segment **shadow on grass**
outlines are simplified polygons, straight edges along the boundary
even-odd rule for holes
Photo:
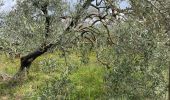
[[[28,82],[29,82],[28,79],[28,78],[25,72],[20,72],[16,74],[12,77],[8,78],[8,80],[1,80],[0,82],[0,99],[3,99],[1,97],[8,97],[9,100],[9,97],[15,97],[15,94],[17,90],[17,88],[21,87],[22,85]]]

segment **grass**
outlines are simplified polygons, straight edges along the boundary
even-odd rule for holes
[[[0,100],[42,100],[56,100],[54,99],[61,100],[65,99],[74,100],[96,100],[94,99],[100,100],[104,100],[108,97],[104,94],[111,93],[107,91],[110,90],[114,92],[115,94],[114,88],[112,88],[108,87],[104,80],[103,80],[105,75],[106,75],[109,70],[106,70],[104,66],[100,65],[97,61],[95,57],[95,54],[91,53],[89,56],[89,63],[85,64],[83,64],[79,54],[73,53],[66,57],[68,59],[65,59],[66,58],[60,56],[60,53],[56,52],[55,53],[51,53],[45,54],[34,61],[29,72],[28,76],[23,77],[23,79],[19,81],[15,80],[1,80],[0,78]],[[15,58],[12,62],[10,59],[3,55],[0,56],[0,75],[2,74],[1,73],[5,73],[10,76],[14,76],[17,72],[19,68],[20,60]],[[141,80],[139,80],[143,78],[141,77],[148,78],[143,76],[144,74],[139,73],[138,71],[130,73],[129,79],[130,78],[136,80],[139,82],[144,82],[141,86],[142,86],[146,84],[147,85],[151,85],[151,83],[146,83],[145,81]],[[119,82],[117,83],[121,85],[117,87],[120,88],[124,88],[119,92],[123,93],[121,92],[125,90],[131,91],[128,88],[128,83]],[[146,92],[142,90],[140,91],[136,90],[132,90],[133,96],[145,97],[141,94]],[[120,99],[114,99],[117,100],[128,100],[126,96],[120,96]],[[119,79],[126,79],[126,78],[120,76],[124,74],[117,73],[118,77],[122,77]],[[167,80],[167,72],[165,72],[166,76],[165,79]],[[140,86],[136,85],[131,87],[136,87]],[[62,97],[67,96],[67,99]],[[65,60],[68,62],[66,65]],[[138,94],[137,92],[139,92],[139,96]],[[122,70],[118,71],[121,72]],[[129,84],[131,84],[130,81]],[[138,91],[136,92],[133,91]],[[126,92],[129,93],[131,92]]]
[[[31,67],[29,74],[25,80],[14,86],[10,86],[10,81],[4,81],[0,80],[0,100],[22,100],[36,98],[41,91],[42,93],[42,87],[45,87],[47,81],[51,81],[55,79],[55,77],[60,77],[62,72],[66,69],[66,67],[65,62],[64,64],[65,59],[60,57],[58,53],[54,53],[50,54],[46,54],[42,56],[35,60]],[[104,70],[105,72],[104,66],[101,65],[97,63],[93,53],[90,57],[90,62],[87,64],[82,64],[80,61],[80,57],[75,54],[72,54],[67,57],[69,59],[67,59],[69,63],[70,64],[76,67],[76,71],[75,69],[68,77],[69,79],[75,87],[72,93],[70,94],[71,98],[77,98],[92,99],[99,98],[104,92],[104,84],[103,80]],[[1,56],[0,57],[0,71],[1,73],[5,73],[12,76],[18,71],[19,67],[19,59],[14,59],[14,61],[10,61],[8,58],[3,55]]]
[[[90,99],[100,98],[99,97],[102,93],[103,95],[104,90],[103,81],[103,75],[104,71],[103,68],[100,67],[93,64],[90,65],[84,66],[81,67],[81,68],[71,75],[70,74],[70,78],[73,82],[76,87],[76,91],[74,95],[77,96],[78,94],[80,98],[84,98],[88,97]]]

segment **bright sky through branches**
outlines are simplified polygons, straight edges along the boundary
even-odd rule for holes
[[[4,12],[2,11],[6,12],[10,12],[8,11],[12,10],[12,6],[13,8],[16,3],[15,0],[2,0],[4,1],[4,5],[1,7],[0,8],[0,12]]]
[[[0,12],[9,12],[12,8],[12,6],[13,8],[16,3],[15,0],[2,0],[4,1],[4,5],[1,7],[0,8]],[[122,9],[126,9],[124,8],[129,7],[129,5],[126,1],[122,1],[120,4],[120,8]],[[64,1],[69,1],[70,3],[74,3],[73,4],[77,2],[77,0],[66,0]]]

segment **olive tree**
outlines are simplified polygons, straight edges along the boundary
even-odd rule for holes
[[[111,98],[118,98],[141,99],[158,99],[167,98],[167,93],[169,85],[168,81],[169,57],[169,23],[166,21],[170,20],[168,7],[169,2],[167,1],[162,2],[156,0],[152,1],[146,0],[128,0],[131,5],[131,10],[128,17],[127,21],[122,23],[117,24],[113,31],[116,38],[115,46],[109,50],[103,50],[102,53],[101,58],[109,53],[109,59],[105,60],[111,67],[110,71],[106,75],[106,84],[108,88],[107,96]]]
[[[83,11],[91,2],[91,0],[87,0],[86,4],[85,2],[83,6],[84,7],[78,7],[81,9],[77,10],[77,14],[72,17],[76,17],[70,22],[70,24],[66,26],[65,23],[62,23],[61,18],[65,17],[65,13],[67,13],[67,11],[63,12],[63,11],[67,6],[62,1],[50,0],[51,1],[45,0],[42,1],[38,0],[25,0],[21,1],[17,1],[17,5],[15,9],[12,11],[4,18],[5,24],[3,28],[3,32],[2,36],[5,40],[6,47],[3,49],[6,50],[13,48],[16,49],[13,51],[17,52],[21,52],[23,56],[21,58],[21,65],[20,69],[21,71],[26,68],[30,68],[29,67],[34,59],[46,52],[52,47],[59,45],[60,47],[64,44],[60,43],[66,40],[63,38],[66,33],[70,31],[71,27],[74,27],[77,23]],[[34,49],[38,49],[36,50],[34,52]]]
[[[170,20],[169,1],[167,0],[163,1],[157,0],[129,0],[126,2],[130,5],[128,8],[124,9],[119,8],[118,3],[125,0],[79,0],[72,12],[67,11],[67,5],[61,0],[24,0],[20,1],[18,0],[16,8],[7,15],[4,19],[5,24],[2,28],[2,38],[4,42],[0,43],[7,46],[3,49],[7,51],[13,47],[15,52],[22,52],[20,71],[22,71],[29,68],[34,60],[51,49],[58,49],[65,53],[70,48],[77,48],[79,47],[84,58],[83,62],[88,63],[88,53],[91,51],[95,52],[98,62],[106,66],[107,72],[105,77],[106,89],[106,97],[110,99],[113,98],[119,98],[124,97],[130,99],[144,99],[148,98],[149,99],[162,98],[167,93],[168,81],[167,76],[169,64],[168,60],[169,58],[168,52],[169,48],[169,32],[170,26],[168,22]],[[66,19],[70,20],[68,25],[67,25],[61,21]]]

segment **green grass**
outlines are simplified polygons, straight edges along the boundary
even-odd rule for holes
[[[61,74],[66,68],[66,66],[64,62],[64,58],[59,57],[59,53],[55,53],[51,54],[46,54],[42,56],[35,60],[31,67],[29,74],[26,79],[22,81],[18,84],[14,86],[12,86],[10,81],[4,81],[0,80],[0,100],[7,99],[12,99],[16,100],[21,99],[28,99],[37,98],[38,94],[42,91],[42,87],[46,87],[46,82],[49,82],[55,79],[55,77],[56,77],[60,78]],[[105,69],[102,65],[98,64],[94,56],[94,54],[91,54],[89,63],[85,65],[80,62],[80,58],[77,54],[72,54],[67,57],[69,59],[67,59],[70,65],[70,63],[77,68],[70,74],[69,74],[68,78],[72,83],[75,87],[72,93],[70,93],[70,98],[74,98],[74,99],[78,98],[91,99],[100,98],[100,97],[104,92],[104,86],[103,77]],[[3,55],[1,56],[0,57],[0,72],[6,73],[12,76],[18,71],[19,67],[19,59],[16,59],[12,62],[7,58]],[[46,62],[46,65],[48,65],[48,59],[52,59],[54,65],[53,66],[43,66],[44,62]]]
[[[99,98],[104,92],[103,79],[104,69],[100,66],[95,65],[97,64],[88,64],[90,65],[83,66],[79,68],[80,69],[76,71],[76,72],[71,75],[70,74],[70,78],[73,82],[76,87],[76,90],[74,94],[75,97],[79,96],[81,98],[87,98],[92,99]]]

